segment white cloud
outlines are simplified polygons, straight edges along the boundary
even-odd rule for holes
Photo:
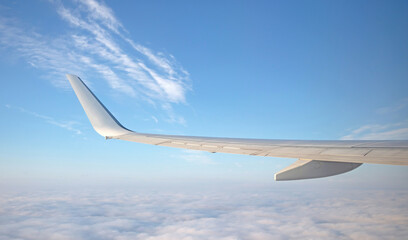
[[[94,1],[86,1],[80,2],[87,7],[87,11],[81,12],[83,16],[76,14],[59,3],[58,12],[61,17],[73,26],[86,31],[84,34],[92,34],[90,35],[74,35],[72,36],[77,48],[97,56],[114,64],[115,68],[126,74],[126,76],[137,83],[143,90],[148,97],[158,99],[167,102],[176,103],[185,102],[185,94],[190,89],[189,84],[188,73],[178,65],[173,56],[156,55],[148,48],[136,43],[132,40],[121,33],[119,28],[124,29],[117,19],[114,17],[111,9],[101,3]],[[142,58],[133,58],[124,52],[120,46],[119,39],[130,44],[140,55],[145,56],[146,61],[139,60]]]
[[[394,124],[382,124],[384,125],[379,124],[365,125],[361,127],[351,131],[351,133],[341,138],[343,140],[400,140],[404,140],[408,139],[408,121],[398,123]]]
[[[60,18],[68,23],[71,28],[64,35],[50,36],[46,30],[43,34],[23,26],[18,20],[4,17],[0,17],[0,45],[6,48],[11,49],[19,56],[32,66],[46,71],[46,77],[59,87],[69,87],[65,77],[66,73],[79,74],[85,81],[94,81],[100,78],[104,79],[113,90],[123,93],[131,97],[136,97],[158,106],[166,106],[164,109],[168,116],[169,121],[184,124],[184,119],[176,115],[172,109],[171,104],[186,103],[186,93],[191,90],[189,73],[182,68],[172,55],[164,55],[135,42],[121,22],[115,16],[113,10],[103,3],[93,0],[75,1],[76,7],[68,7],[61,1],[52,2]]]
[[[32,191],[12,192],[2,191],[0,195],[0,235],[5,239],[147,239],[153,240],[174,239],[404,239],[408,232],[408,209],[406,203],[408,196],[407,191],[327,190],[323,191],[311,190],[270,190],[207,192],[198,190],[194,192],[145,192],[136,190],[127,190],[109,189],[102,191],[91,190],[85,191]]]
[[[381,108],[376,110],[376,114],[387,114],[392,117],[403,116],[398,119],[404,119],[406,120],[395,123],[379,124],[370,124],[364,125],[360,127],[350,131],[351,132],[340,139],[345,140],[408,140],[408,121],[406,118],[406,111],[403,110],[408,106],[408,97],[390,106]]]
[[[158,120],[155,116],[151,116],[151,117],[155,123],[156,123],[160,122]]]
[[[188,162],[192,163],[208,165],[211,164],[209,165],[218,164],[208,155],[211,153],[193,150],[182,150],[183,154],[177,157],[180,159],[182,159]]]
[[[76,1],[83,4],[87,7],[91,17],[96,20],[99,20],[106,26],[111,30],[117,33],[119,32],[119,28],[122,28],[122,24],[118,21],[114,15],[113,11],[105,5],[94,0],[84,0],[82,1]]]
[[[385,107],[380,108],[376,110],[376,113],[381,114],[389,114],[402,111],[408,107],[408,98],[405,98],[397,102],[393,105]]]
[[[77,134],[82,134],[82,133],[76,126],[80,125],[80,123],[76,121],[59,121],[54,119],[54,118],[44,115],[34,112],[30,111],[20,107],[14,107],[6,103],[5,107],[9,109],[15,109],[21,112],[35,117],[43,120],[48,123],[53,125],[67,130],[73,132]]]
[[[25,59],[29,64],[35,68],[43,69],[47,70],[47,77],[55,86],[62,87],[67,87],[68,85],[64,75],[69,72],[77,72],[81,74],[85,68],[76,62],[78,57],[77,53],[70,50],[69,45],[64,39],[54,39],[42,36],[42,35],[32,31],[18,27],[17,21],[5,18],[0,16],[0,46],[14,49],[18,55]]]

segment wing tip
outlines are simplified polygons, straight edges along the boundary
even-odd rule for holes
[[[66,74],[66,78],[67,77],[75,93],[87,116],[96,132],[105,137],[108,136],[117,136],[129,133],[130,130],[122,126],[103,104],[99,100],[86,85],[79,77],[73,74]]]
[[[71,78],[79,78],[77,75],[69,73],[67,73],[65,74],[68,79]]]

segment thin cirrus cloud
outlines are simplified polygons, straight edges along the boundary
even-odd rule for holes
[[[13,50],[28,63],[33,67],[47,70],[46,77],[51,80],[54,85],[58,87],[66,87],[66,81],[61,81],[61,76],[65,73],[71,71],[79,72],[80,73],[85,71],[85,68],[77,63],[77,53],[70,51],[65,39],[52,39],[35,32],[20,27],[17,20],[0,16],[0,45],[4,48],[6,47]]]
[[[252,191],[244,190],[216,193],[203,191],[197,193],[185,192],[169,193],[162,191],[153,193],[138,191],[133,190],[87,191],[70,191],[34,192],[26,191],[22,193],[4,192],[0,193],[1,214],[3,218],[0,222],[0,234],[4,240],[15,239],[145,239],[155,240],[176,239],[338,239],[404,239],[408,233],[405,227],[408,223],[407,206],[405,201],[408,196],[406,191],[397,191],[391,192],[384,190],[371,191],[367,190],[351,191],[339,190],[335,192],[307,190],[282,190]]]
[[[365,140],[403,140],[408,139],[408,132],[407,121],[394,124],[379,124],[365,125],[350,132],[351,133],[341,138],[343,140],[358,140],[356,139]]]
[[[52,83],[59,87],[69,87],[65,77],[65,73],[73,73],[83,76],[97,76],[106,80],[112,89],[131,97],[136,97],[155,105],[162,106],[163,110],[169,114],[170,121],[179,121],[170,115],[174,115],[172,104],[185,103],[187,92],[191,90],[191,83],[188,72],[179,64],[173,56],[155,51],[135,42],[121,22],[115,17],[113,10],[101,2],[92,0],[74,1],[76,7],[67,7],[63,2],[57,1],[52,2],[59,17],[69,25],[65,35],[53,36],[37,32],[25,27],[16,19],[4,17],[0,17],[0,44],[13,50],[35,68],[46,70],[46,77],[52,79]],[[183,123],[183,119],[178,122]]]
[[[79,122],[70,120],[71,121],[63,121],[57,120],[52,117],[40,114],[26,109],[21,107],[15,107],[8,104],[4,106],[9,109],[16,110],[22,113],[27,114],[34,117],[42,120],[49,124],[56,126],[61,128],[75,133],[79,135],[82,134],[81,130],[80,130],[76,127],[81,124]]]
[[[375,124],[367,124],[350,131],[351,132],[340,139],[345,140],[404,140],[408,139],[408,119],[406,119],[407,116],[408,98],[405,98],[389,106],[380,108],[375,111],[376,114],[382,115],[401,116],[405,121],[383,124],[373,123]]]
[[[73,27],[82,30],[82,35],[72,35],[73,41],[77,49],[81,49],[84,52],[92,53],[93,56],[109,62],[121,73],[127,75],[134,82],[129,82],[124,86],[132,88],[135,92],[135,87],[130,87],[135,83],[143,88],[143,93],[149,97],[158,99],[174,103],[185,102],[185,93],[189,89],[188,80],[189,73],[180,67],[172,56],[166,56],[162,53],[156,54],[148,48],[136,43],[130,38],[125,36],[127,32],[120,22],[113,16],[113,11],[106,6],[93,0],[88,0],[79,2],[79,4],[84,6],[75,12],[58,3],[57,10],[58,14]],[[125,53],[121,46],[121,42],[127,43],[144,61],[136,59]],[[118,84],[116,79],[111,82],[111,73],[106,77],[110,82],[111,86],[115,89]],[[95,69],[106,76],[106,74],[98,68]],[[130,95],[133,92],[126,90]]]
[[[213,165],[217,164],[209,155],[211,154],[207,152],[198,151],[194,150],[183,150],[182,152],[183,154],[179,156],[177,156],[177,158],[185,160],[187,162],[200,165]]]
[[[408,106],[408,98],[404,98],[395,104],[391,106],[383,107],[376,110],[376,113],[381,114],[392,114],[398,112],[404,111]]]

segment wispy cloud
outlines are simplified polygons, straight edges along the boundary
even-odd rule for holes
[[[153,116],[151,116],[151,119],[156,123],[160,122],[158,121],[157,117]]]
[[[143,89],[144,94],[151,98],[173,103],[185,102],[185,94],[189,87],[188,73],[178,65],[173,56],[166,56],[161,53],[156,54],[150,49],[139,44],[134,43],[134,41],[128,37],[126,31],[115,17],[112,10],[105,5],[96,1],[90,0],[78,2],[84,8],[78,8],[76,12],[65,7],[60,3],[57,7],[58,14],[72,26],[76,28],[84,30],[81,35],[74,35],[72,36],[77,48],[90,53],[94,56],[110,62],[115,68],[115,72],[119,72],[127,75],[127,79],[133,80],[129,84],[135,83]],[[133,58],[122,49],[120,40],[128,43],[138,54],[138,58]]]
[[[394,124],[382,124],[384,125],[379,124],[365,125],[361,127],[351,131],[351,133],[341,138],[343,140],[359,140],[357,139],[364,140],[404,140],[408,139],[408,121],[398,123]]]
[[[0,16],[0,45],[11,49],[35,68],[46,70],[46,75],[57,87],[69,87],[65,78],[65,73],[72,73],[77,74],[87,81],[93,81],[99,78],[105,79],[113,90],[141,99],[158,106],[162,106],[168,115],[170,121],[183,123],[184,119],[177,117],[172,110],[171,104],[186,103],[186,93],[191,90],[191,83],[188,72],[184,70],[172,55],[167,55],[161,52],[157,52],[138,43],[132,39],[130,34],[123,25],[116,17],[112,9],[102,2],[91,0],[75,1],[74,7],[61,1],[52,1],[58,14],[70,27],[65,34],[58,36],[52,36],[32,30],[24,26],[19,20]]]
[[[122,24],[118,21],[114,15],[113,11],[105,5],[94,0],[86,0],[80,1],[76,1],[79,2],[87,6],[88,10],[89,10],[90,14],[89,16],[96,20],[97,20],[101,21],[104,25],[114,32],[119,33],[119,29],[123,29],[123,28]]]
[[[47,70],[46,76],[55,86],[62,87],[68,87],[67,82],[63,78],[63,74],[69,72],[77,72],[80,74],[86,69],[78,63],[77,60],[79,56],[76,52],[70,50],[69,44],[63,39],[55,39],[44,36],[28,29],[24,29],[20,27],[18,21],[14,19],[5,18],[0,15],[0,47],[12,49],[21,57],[27,61],[32,67]]]
[[[390,122],[383,124],[367,124],[352,130],[346,135],[341,138],[343,140],[408,140],[408,126],[407,111],[404,110],[408,107],[408,98],[406,98],[396,102],[392,105],[385,107],[380,108],[375,111],[376,114],[391,116],[394,118],[399,117],[399,119],[406,119],[403,121],[395,122]]]
[[[389,114],[401,111],[407,108],[408,108],[408,98],[405,98],[398,102],[397,102],[393,105],[385,107],[380,108],[376,110],[376,113],[381,114]]]
[[[192,150],[182,150],[182,155],[178,156],[179,159],[182,159],[188,162],[198,164],[210,165],[217,164],[209,155],[209,153],[200,151]]]
[[[45,122],[53,125],[67,130],[73,132],[77,134],[82,134],[82,133],[76,126],[80,125],[80,123],[76,121],[60,121],[48,116],[44,115],[34,112],[28,110],[21,107],[15,107],[8,104],[4,106],[9,109],[17,110],[22,113],[27,114],[45,121]]]

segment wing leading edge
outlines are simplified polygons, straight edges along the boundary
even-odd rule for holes
[[[274,175],[276,180],[292,180],[325,177],[343,173],[354,169],[364,163],[370,163],[400,165],[408,165],[408,140],[402,140],[353,140],[349,141],[335,140],[330,141],[318,140],[279,140],[202,137],[138,133],[125,128],[115,118],[82,81],[78,76],[66,74],[73,88],[95,131],[107,139],[118,139],[140,143],[204,151],[273,157],[296,158],[300,160]]]

